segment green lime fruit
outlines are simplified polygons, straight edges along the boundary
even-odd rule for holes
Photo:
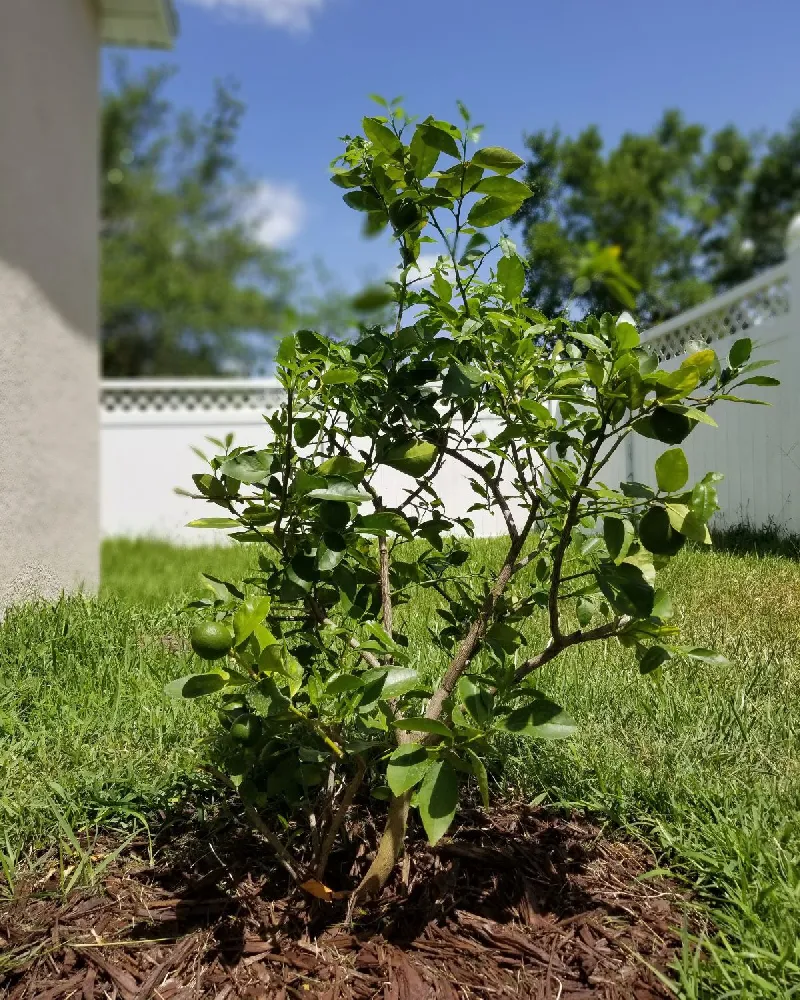
[[[195,653],[203,659],[208,660],[216,660],[225,656],[231,649],[233,642],[233,636],[231,630],[224,624],[220,622],[205,622],[197,625],[192,629],[190,636],[191,645]]]
[[[236,719],[231,726],[230,733],[233,738],[247,746],[253,746],[258,740],[261,734],[261,722],[258,717],[248,714],[243,714]]]
[[[653,430],[659,441],[670,444],[679,444],[686,438],[693,428],[694,424],[688,417],[683,414],[674,412],[662,407],[657,407],[652,414],[652,424]]]
[[[685,543],[685,537],[673,529],[666,508],[659,506],[654,506],[646,512],[639,525],[639,537],[642,544],[647,550],[654,554],[670,556],[675,555]]]

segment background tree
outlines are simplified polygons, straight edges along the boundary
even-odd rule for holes
[[[276,333],[285,333],[291,276],[282,256],[258,241],[241,208],[250,184],[236,163],[234,145],[244,107],[227,85],[217,83],[210,109],[202,117],[174,111],[162,92],[172,71],[162,67],[133,78],[119,62],[102,107],[102,262],[101,329],[104,371],[107,375],[128,376],[206,374],[245,369],[264,356]]]
[[[616,308],[623,297],[614,281],[600,280],[602,269],[579,268],[588,246],[620,262],[624,274],[632,277],[637,313],[645,323],[655,323],[700,302],[782,259],[784,231],[793,213],[800,209],[800,116],[792,120],[786,132],[761,140],[747,138],[731,125],[708,137],[703,126],[687,123],[678,111],[670,110],[650,134],[625,133],[616,147],[606,153],[598,127],[592,125],[574,138],[542,130],[525,138],[530,155],[525,176],[534,193],[517,216],[523,227],[528,259],[528,291],[531,301],[549,315],[571,308],[597,313]]]

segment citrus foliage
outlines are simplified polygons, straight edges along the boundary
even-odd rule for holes
[[[394,328],[368,327],[354,343],[337,343],[309,329],[283,340],[277,359],[287,401],[266,418],[270,441],[260,448],[234,447],[229,437],[206,473],[195,476],[196,495],[225,512],[192,524],[230,530],[234,540],[264,544],[259,573],[239,585],[207,577],[212,594],[196,604],[203,620],[191,637],[195,650],[219,666],[171,685],[187,698],[219,691],[226,772],[289,870],[300,875],[289,833],[282,842],[259,814],[312,816],[313,870],[319,879],[348,808],[363,781],[391,801],[386,832],[359,895],[380,889],[400,848],[409,808],[417,808],[432,844],[445,834],[471,781],[488,805],[486,755],[495,733],[535,740],[567,738],[576,728],[567,711],[537,691],[536,672],[570,646],[608,640],[635,649],[642,673],[655,673],[676,655],[714,662],[718,653],[679,645],[669,596],[657,583],[657,573],[688,540],[709,544],[708,522],[717,507],[713,472],[692,483],[681,443],[700,423],[714,424],[708,409],[743,385],[775,382],[752,372],[750,341],[738,341],[726,363],[704,344],[669,372],[643,346],[631,317],[605,315],[574,323],[549,319],[526,304],[524,264],[507,236],[486,234],[516,213],[530,193],[513,175],[523,161],[507,149],[477,146],[479,132],[463,109],[461,126],[430,118],[412,124],[398,105],[383,105],[384,114],[363,119],[363,134],[348,138],[332,178],[372,231],[390,230],[401,254],[398,275],[385,292],[397,311]],[[436,490],[444,462],[461,463],[476,497],[473,509],[494,512],[505,526],[507,545],[500,569],[474,564],[458,537],[474,532],[470,518],[449,516]],[[655,465],[655,485],[603,482],[608,460],[632,432],[668,445]],[[442,604],[428,632],[445,668],[424,660],[406,637],[398,610],[419,587],[435,590]],[[542,615],[551,635],[544,648],[528,648],[521,622]],[[386,467],[404,476],[403,499],[389,507],[379,488]],[[441,251],[428,281],[414,268],[428,242]]]

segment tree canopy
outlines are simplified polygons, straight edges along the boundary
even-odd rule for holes
[[[571,308],[596,313],[617,309],[625,291],[579,266],[588,245],[619,262],[622,272],[630,276],[639,319],[654,324],[706,299],[783,259],[786,226],[800,207],[800,116],[793,118],[785,132],[750,138],[731,126],[709,135],[702,125],[688,123],[678,111],[669,109],[649,134],[625,133],[614,148],[606,150],[598,127],[590,126],[573,139],[557,131],[539,131],[525,137],[529,155],[525,176],[534,193],[516,217],[523,227],[527,256],[527,285],[530,301],[551,316]]]
[[[163,95],[171,70],[159,67],[134,78],[120,62],[103,99],[101,125],[101,248],[101,332],[104,373],[121,376],[208,374],[246,369],[276,335],[285,332],[291,275],[280,253],[260,243],[242,208],[251,186],[237,164],[234,146],[244,107],[230,86],[217,83],[209,110],[201,116],[175,110]]]

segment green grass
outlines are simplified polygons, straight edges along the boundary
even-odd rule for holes
[[[800,993],[800,647],[800,564],[792,547],[772,546],[768,555],[738,538],[728,552],[683,551],[666,573],[686,641],[724,650],[730,666],[680,663],[658,683],[640,677],[629,655],[614,643],[577,649],[541,672],[539,684],[583,723],[579,736],[569,741],[525,746],[511,740],[501,748],[508,755],[497,783],[555,803],[573,803],[645,838],[661,852],[661,862],[683,878],[703,903],[709,935],[701,947],[688,939],[677,986],[682,997],[799,997]],[[162,696],[164,681],[188,671],[180,608],[196,587],[200,569],[241,578],[256,564],[250,548],[176,550],[157,542],[119,542],[104,546],[101,599],[72,598],[54,607],[24,607],[9,612],[0,630],[0,857],[51,842],[65,826],[119,823],[181,793],[203,756],[212,710],[205,703],[175,704]],[[401,612],[425,669],[433,669],[425,629],[435,610],[429,595],[421,594]],[[488,560],[498,558],[497,543],[477,543]],[[531,621],[532,636],[543,623]]]

